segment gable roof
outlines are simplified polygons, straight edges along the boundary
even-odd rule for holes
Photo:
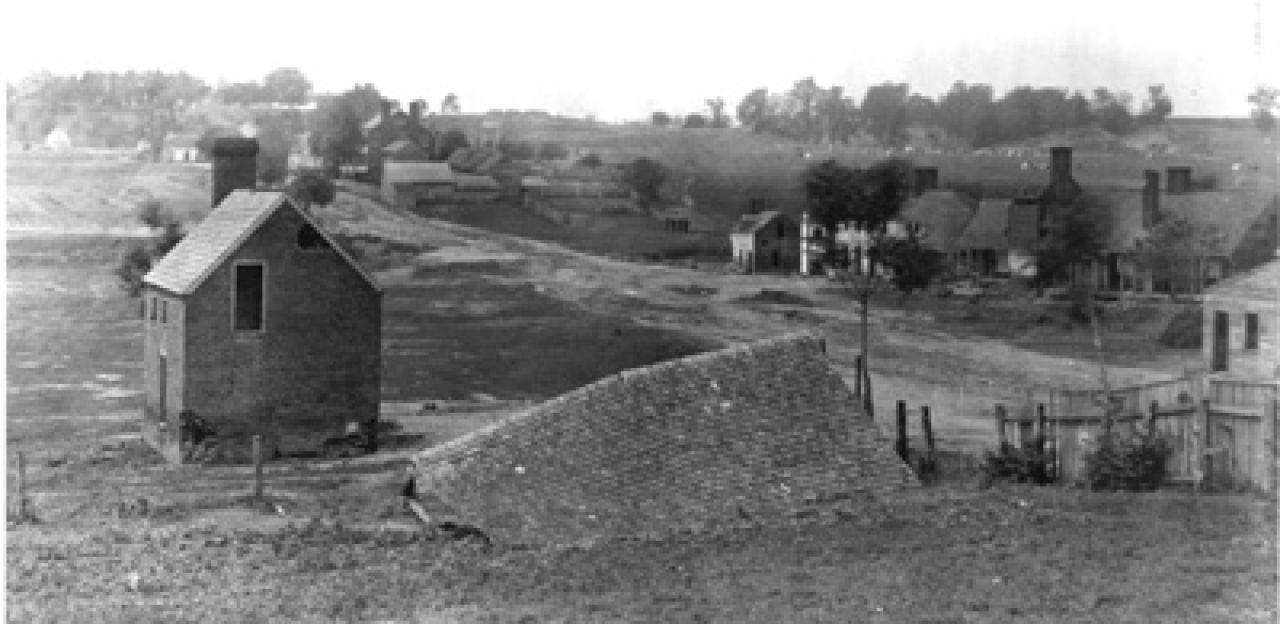
[[[953,245],[956,250],[984,249],[1005,250],[1010,248],[1008,233],[1009,212],[1013,201],[1006,199],[983,199],[979,203],[975,213]]]
[[[1230,255],[1237,250],[1253,225],[1260,219],[1276,199],[1265,192],[1253,189],[1205,191],[1171,194],[1161,191],[1159,197],[1159,208],[1161,219],[1182,218],[1194,224],[1215,227],[1222,233],[1224,245],[1224,255]],[[1112,191],[1099,194],[1106,205],[1106,250],[1116,252],[1133,251],[1136,247],[1136,241],[1148,233],[1142,222],[1143,200],[1141,191]]]
[[[284,192],[242,190],[233,191],[143,277],[144,283],[181,295],[190,295],[271,216],[283,206],[289,206],[321,234],[329,245],[376,291],[381,291],[381,287],[330,235],[327,231],[306,212],[297,208]]]
[[[383,176],[384,182],[391,184],[400,183],[434,183],[451,184],[455,182],[454,175],[447,162],[388,162],[384,164]]]
[[[1243,273],[1231,277],[1209,288],[1205,294],[1207,298],[1217,296],[1247,298],[1280,306],[1280,258],[1270,261]]]
[[[965,194],[949,190],[931,190],[909,200],[902,210],[901,220],[922,225],[921,242],[926,246],[945,253],[951,251],[976,211],[976,203]]]
[[[764,211],[752,214],[750,213],[742,215],[739,220],[733,227],[732,233],[737,234],[754,234],[776,218],[786,216],[778,211]]]

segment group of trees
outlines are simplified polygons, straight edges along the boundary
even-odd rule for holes
[[[353,162],[360,156],[360,147],[364,144],[363,123],[379,113],[383,97],[374,85],[367,83],[355,87],[335,97],[323,98],[317,102],[317,107],[308,120],[309,140],[312,151],[337,165]]]
[[[246,105],[265,103],[302,104],[307,103],[312,91],[312,84],[298,68],[279,68],[268,73],[261,82],[243,82],[220,86],[214,95],[223,103]]]
[[[1252,105],[1251,115],[1258,129],[1264,133],[1270,133],[1274,131],[1277,125],[1276,118],[1277,112],[1280,112],[1280,88],[1259,85],[1254,92],[1248,96],[1248,100]]]
[[[683,119],[675,118],[663,111],[657,111],[651,114],[651,124],[660,127],[667,127],[678,123],[685,128],[727,128],[729,124],[729,119],[725,112],[725,102],[723,98],[718,97],[705,100],[710,115],[705,115],[701,113],[691,113],[683,117]]]
[[[1173,104],[1163,85],[1151,85],[1141,107],[1135,111],[1131,94],[1096,88],[1091,97],[1057,88],[1020,86],[997,98],[990,85],[955,82],[947,93],[935,99],[911,91],[908,84],[887,82],[867,88],[860,108],[839,86],[823,88],[811,78],[804,78],[784,94],[774,94],[761,87],[747,94],[738,106],[737,115],[742,125],[756,132],[775,134],[809,142],[848,142],[854,133],[862,130],[886,145],[901,145],[906,141],[908,127],[941,128],[977,147],[1021,140],[1055,131],[1095,125],[1114,134],[1127,134],[1141,127],[1163,121],[1173,111]]]

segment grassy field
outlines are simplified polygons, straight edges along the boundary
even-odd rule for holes
[[[396,423],[377,455],[341,461],[295,458],[268,464],[266,500],[251,500],[252,472],[246,465],[168,466],[137,440],[141,336],[136,304],[120,291],[109,272],[126,242],[101,235],[101,226],[133,219],[119,204],[98,201],[124,172],[194,204],[204,191],[186,169],[67,165],[59,174],[84,191],[68,201],[96,236],[10,237],[7,261],[7,451],[12,489],[15,451],[26,456],[31,519],[9,523],[6,542],[6,605],[10,620],[35,622],[334,621],[432,622],[774,622],[778,621],[955,622],[1270,622],[1276,618],[1275,502],[1245,495],[1107,494],[1070,489],[1009,486],[979,491],[968,454],[985,445],[987,422],[963,410],[1033,385],[1089,378],[1074,367],[1091,334],[1052,315],[1043,323],[1032,306],[992,300],[975,307],[963,301],[885,298],[873,307],[873,350],[881,413],[897,398],[931,402],[946,458],[942,483],[879,507],[837,503],[776,527],[745,525],[728,533],[606,543],[591,549],[557,550],[430,539],[397,501],[411,454],[507,416],[526,401],[547,397],[625,367],[798,328],[828,335],[833,363],[846,374],[857,346],[852,305],[823,280],[737,275],[584,256],[553,245],[397,214],[348,198],[317,214],[343,237],[386,286],[384,420]],[[1193,352],[1138,348],[1169,309],[1118,311],[1108,338],[1122,367],[1195,357]],[[12,195],[58,186],[36,168],[10,164]],[[25,209],[13,216],[32,226],[60,228],[62,216]],[[460,399],[437,410],[420,410],[428,399]]]

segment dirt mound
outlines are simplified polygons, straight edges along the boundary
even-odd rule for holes
[[[455,517],[501,541],[519,543],[577,543],[610,537],[645,535],[791,517],[814,504],[833,499],[866,498],[912,486],[917,481],[870,420],[859,411],[849,389],[827,363],[824,343],[810,334],[796,334],[671,361],[605,378],[485,429],[426,451],[415,460],[419,496],[447,506]]]

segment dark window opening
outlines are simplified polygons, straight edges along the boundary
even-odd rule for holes
[[[305,250],[318,250],[325,249],[327,246],[325,239],[316,228],[309,224],[307,224],[300,229],[297,235],[297,244],[300,249]]]
[[[233,329],[239,331],[261,331],[263,327],[264,305],[264,266],[260,264],[243,264],[234,266],[233,288],[234,292],[234,320]]]
[[[160,323],[167,323],[167,300],[162,300],[160,304]]]
[[[1246,313],[1245,341],[1244,348],[1247,350],[1257,350],[1259,347],[1259,316],[1255,313]]]
[[[158,298],[153,296],[150,300],[150,321],[157,321],[157,302]]]
[[[785,234],[784,223],[778,221],[777,226],[777,237],[781,239],[781,238],[785,238]]]

